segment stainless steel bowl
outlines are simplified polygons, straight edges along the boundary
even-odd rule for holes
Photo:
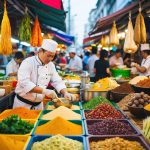
[[[95,97],[100,96],[105,97],[103,98],[107,98],[107,91],[101,91],[103,92],[99,91],[95,91],[83,90],[83,99],[84,101],[88,101]]]

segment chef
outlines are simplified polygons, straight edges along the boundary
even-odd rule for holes
[[[136,63],[132,64],[135,68],[136,66],[137,71],[141,74],[139,75],[150,76],[150,48],[149,44],[141,44],[141,54],[143,58],[141,65],[140,67],[140,65]]]
[[[12,58],[10,62],[7,64],[6,69],[6,76],[17,76],[17,73],[20,65],[24,58],[24,56],[22,52],[19,51],[15,53],[14,58]]]
[[[29,109],[39,109],[39,110],[43,109],[43,105],[42,101],[45,96],[49,97],[50,98],[55,99],[57,96],[54,90],[50,90],[46,88],[47,86],[50,81],[52,85],[59,93],[63,94],[66,99],[70,100],[73,96],[71,94],[67,92],[66,87],[64,83],[58,74],[52,61],[53,60],[55,56],[56,50],[58,44],[54,41],[49,39],[44,39],[41,48],[36,56],[30,57],[24,60],[21,65],[18,71],[18,83],[15,91],[16,95],[14,101],[13,108],[20,107],[25,107]]]
[[[80,57],[76,55],[76,49],[73,47],[71,47],[69,52],[70,60],[68,66],[67,64],[67,68],[71,71],[82,71],[83,67],[82,65],[82,61]]]

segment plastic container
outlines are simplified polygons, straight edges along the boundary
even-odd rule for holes
[[[87,150],[90,150],[90,144],[89,143],[93,141],[95,142],[104,140],[110,138],[119,137],[130,141],[134,141],[138,142],[143,146],[145,150],[150,150],[150,146],[149,145],[144,139],[142,136],[123,136],[118,135],[114,136],[91,136],[86,138],[87,142]]]
[[[114,77],[121,77],[119,76],[124,77],[130,77],[131,75],[131,70],[127,69],[129,70],[117,69],[111,69],[112,75]]]
[[[85,135],[85,126],[84,126],[84,121],[81,120],[67,120],[73,123],[77,124],[82,126],[82,134],[81,135],[65,135],[65,136],[82,136]],[[39,120],[37,123],[34,129],[33,129],[32,135],[39,135],[35,133],[36,129],[38,126],[42,125],[48,122],[48,120]],[[46,135],[49,135],[49,134],[46,134]],[[51,135],[51,134],[50,135]]]
[[[54,111],[52,110],[43,110],[40,115],[39,120],[44,120],[46,119],[42,119],[42,116],[48,113]],[[83,117],[81,110],[74,110],[72,111],[81,115],[81,121]],[[61,117],[61,116],[60,115],[60,117]],[[52,119],[51,118],[51,120],[52,120]],[[73,120],[73,119],[72,118],[72,120]]]
[[[85,120],[89,120],[89,119],[86,118],[85,114],[86,112],[90,112],[91,110],[83,110],[83,113],[82,113],[83,114],[83,119],[85,119]],[[123,118],[120,118],[120,119],[127,119],[128,118],[126,114],[125,115],[123,111],[117,109],[123,115]],[[90,120],[95,120],[95,119],[90,119]],[[101,119],[97,119],[97,120],[101,120]],[[107,118],[106,118],[107,119]],[[118,119],[119,119],[119,118]]]
[[[140,135],[141,134],[139,130],[128,120],[124,119],[118,119],[119,122],[125,123],[129,124],[133,131],[133,134],[131,135]],[[101,120],[87,120],[83,121],[85,122],[85,127],[86,135],[90,136],[94,134],[90,134],[88,130],[88,125],[93,125],[91,124],[103,121],[103,119]],[[99,136],[101,136],[100,134]],[[97,136],[97,135],[96,134],[96,136]]]
[[[31,150],[31,148],[34,142],[46,140],[44,139],[48,138],[52,136],[33,136],[29,142],[28,146],[27,146],[26,150]],[[81,136],[64,136],[71,139],[76,140],[83,143],[84,147],[84,150],[87,150],[87,147],[85,137]]]
[[[79,106],[79,109],[81,109],[81,102],[74,102],[71,104]],[[48,102],[45,109],[47,110],[51,110],[47,108],[49,107],[47,106],[54,106],[52,102]]]

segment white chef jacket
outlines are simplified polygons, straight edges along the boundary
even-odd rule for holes
[[[13,73],[18,72],[19,66],[20,65],[16,63],[14,59],[13,59],[7,64],[6,69],[6,76],[7,76],[11,73]]]
[[[118,58],[114,55],[114,56],[111,57],[109,61],[110,65],[111,66],[119,64],[119,65],[123,65],[124,64],[123,61],[122,57]]]
[[[35,102],[38,102],[43,100],[44,96],[43,94],[39,94],[30,92],[34,87],[38,86],[44,88],[46,88],[47,87],[49,82],[51,81],[52,82],[52,86],[59,92],[66,87],[64,83],[58,74],[53,63],[51,62],[45,65],[44,66],[38,57],[39,56],[35,56],[27,58],[23,61],[18,71],[18,82],[17,86],[15,90],[16,94],[26,99],[31,100]],[[18,100],[16,96],[15,98],[13,107],[17,107],[22,106],[26,107],[30,109],[31,107],[31,105],[26,104],[19,100]],[[35,109],[43,109],[43,105],[41,102],[41,104],[35,107]]]
[[[146,72],[144,73],[139,73],[142,75],[146,76],[150,76],[150,56],[146,57],[148,58],[142,60],[141,66],[146,68]]]
[[[80,57],[76,55],[75,56],[75,57],[70,59],[68,66],[68,68],[72,69],[76,69],[77,71],[81,71],[83,67],[82,65],[82,61]]]
[[[88,71],[90,75],[90,77],[95,77],[94,68],[95,61],[99,59],[97,56],[98,55],[94,55],[90,56],[90,58],[88,60],[88,64],[87,62],[88,66]]]

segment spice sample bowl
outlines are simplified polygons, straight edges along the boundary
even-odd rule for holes
[[[128,106],[128,108],[131,114],[132,114],[138,118],[142,118],[146,116],[146,114],[143,107],[136,107]]]
[[[37,135],[39,136],[35,135],[37,136],[32,136],[32,137],[29,142],[26,148],[26,150],[31,150],[32,146],[35,142],[40,142],[52,136],[41,136]],[[85,137],[81,136],[64,136],[71,139],[76,140],[82,143],[84,147],[84,149],[82,150],[87,150],[86,140]]]
[[[82,120],[68,120],[69,122],[79,125],[83,126],[82,127],[82,134],[80,135],[63,135],[66,136],[81,136],[85,135],[85,130],[84,121]],[[43,125],[48,122],[50,121],[47,120],[39,120],[34,128],[34,129],[32,133],[32,135],[37,135],[39,134],[36,134],[36,130],[38,126]],[[51,134],[45,134],[48,135],[53,135]],[[60,124],[61,124],[61,122],[57,122]]]
[[[98,123],[98,124],[102,122],[103,121],[110,120],[111,122],[111,119],[103,119],[99,120],[86,120],[84,121],[85,125],[85,127],[86,135],[91,136],[95,135],[93,136],[97,135],[96,136],[102,135],[100,136],[108,135],[112,135],[110,134],[106,134],[106,131],[105,134],[94,134],[90,133],[89,128],[89,126],[95,124],[93,123]],[[131,135],[140,135],[140,132],[129,120],[125,119],[114,119],[118,122],[123,123],[127,125],[129,125],[129,128],[130,126],[132,131]],[[119,135],[123,135],[121,134],[116,134]],[[129,135],[131,134],[127,134],[125,135]]]
[[[150,95],[150,88],[146,88],[137,86],[135,85],[131,85],[134,91],[137,93],[143,92]]]
[[[90,142],[95,142],[102,141],[109,138],[119,137],[125,139],[126,140],[139,142],[141,145],[145,150],[149,150],[150,148],[149,144],[148,144],[142,136],[125,136],[121,135],[123,136],[119,135],[115,135],[117,136],[90,136],[86,138],[87,144],[87,150],[90,150]]]
[[[53,110],[43,110],[40,115],[39,120],[45,120],[45,119],[42,119],[42,116],[50,112],[52,112]],[[81,120],[82,120],[82,117],[83,115],[82,115],[82,111],[81,110],[71,110],[76,113],[81,115]],[[50,120],[50,119],[47,119],[47,120]],[[75,119],[72,119],[72,120],[75,120]],[[77,119],[78,121],[79,119]],[[61,114],[60,114],[61,115]],[[59,115],[58,116],[59,116]],[[60,116],[61,117],[61,116]],[[52,120],[52,119],[51,119]]]

